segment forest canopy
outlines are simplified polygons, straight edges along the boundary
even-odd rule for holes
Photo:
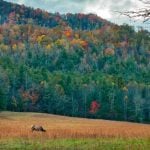
[[[62,15],[58,13],[53,14],[39,9],[35,9],[6,2],[0,0],[0,110],[23,111],[30,111],[43,112],[63,115],[83,117],[133,121],[140,122],[150,122],[150,61],[150,33],[146,30],[142,29],[136,32],[133,27],[126,24],[120,26],[112,23],[93,14],[70,14]]]

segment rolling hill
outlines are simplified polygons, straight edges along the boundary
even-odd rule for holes
[[[30,8],[23,5],[18,5],[0,0],[0,88],[0,110],[4,110],[24,112],[43,112],[53,114],[66,115],[75,117],[96,118],[115,120],[150,123],[150,62],[150,33],[143,29],[136,32],[133,27],[126,24],[120,26],[113,24],[106,20],[93,14],[70,14],[62,15],[58,13],[53,14],[43,10]]]

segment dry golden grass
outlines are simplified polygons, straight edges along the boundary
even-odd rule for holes
[[[45,139],[54,138],[87,138],[106,137],[127,138],[150,138],[150,125],[141,124],[115,121],[99,120],[88,119],[74,118],[61,116],[45,114],[35,113],[23,113],[5,112],[1,112],[0,115],[0,139],[15,138],[39,138],[47,138]],[[31,126],[32,124],[36,124],[41,125],[47,130],[46,133],[36,132],[31,133]]]

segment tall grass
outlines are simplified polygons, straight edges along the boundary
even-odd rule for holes
[[[15,138],[21,138],[32,139],[39,138],[46,139],[67,138],[150,138],[150,125],[141,124],[124,122],[109,121],[103,120],[83,119],[79,118],[75,118],[60,116],[50,115],[46,114],[30,113],[17,113],[7,112],[4,112],[0,113],[0,139]],[[46,133],[36,132],[31,133],[31,126],[32,124],[36,124],[41,125],[47,130]]]

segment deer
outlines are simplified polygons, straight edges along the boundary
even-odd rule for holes
[[[31,128],[32,133],[33,131],[37,131],[46,132],[46,131],[42,126],[38,125],[32,125]]]

